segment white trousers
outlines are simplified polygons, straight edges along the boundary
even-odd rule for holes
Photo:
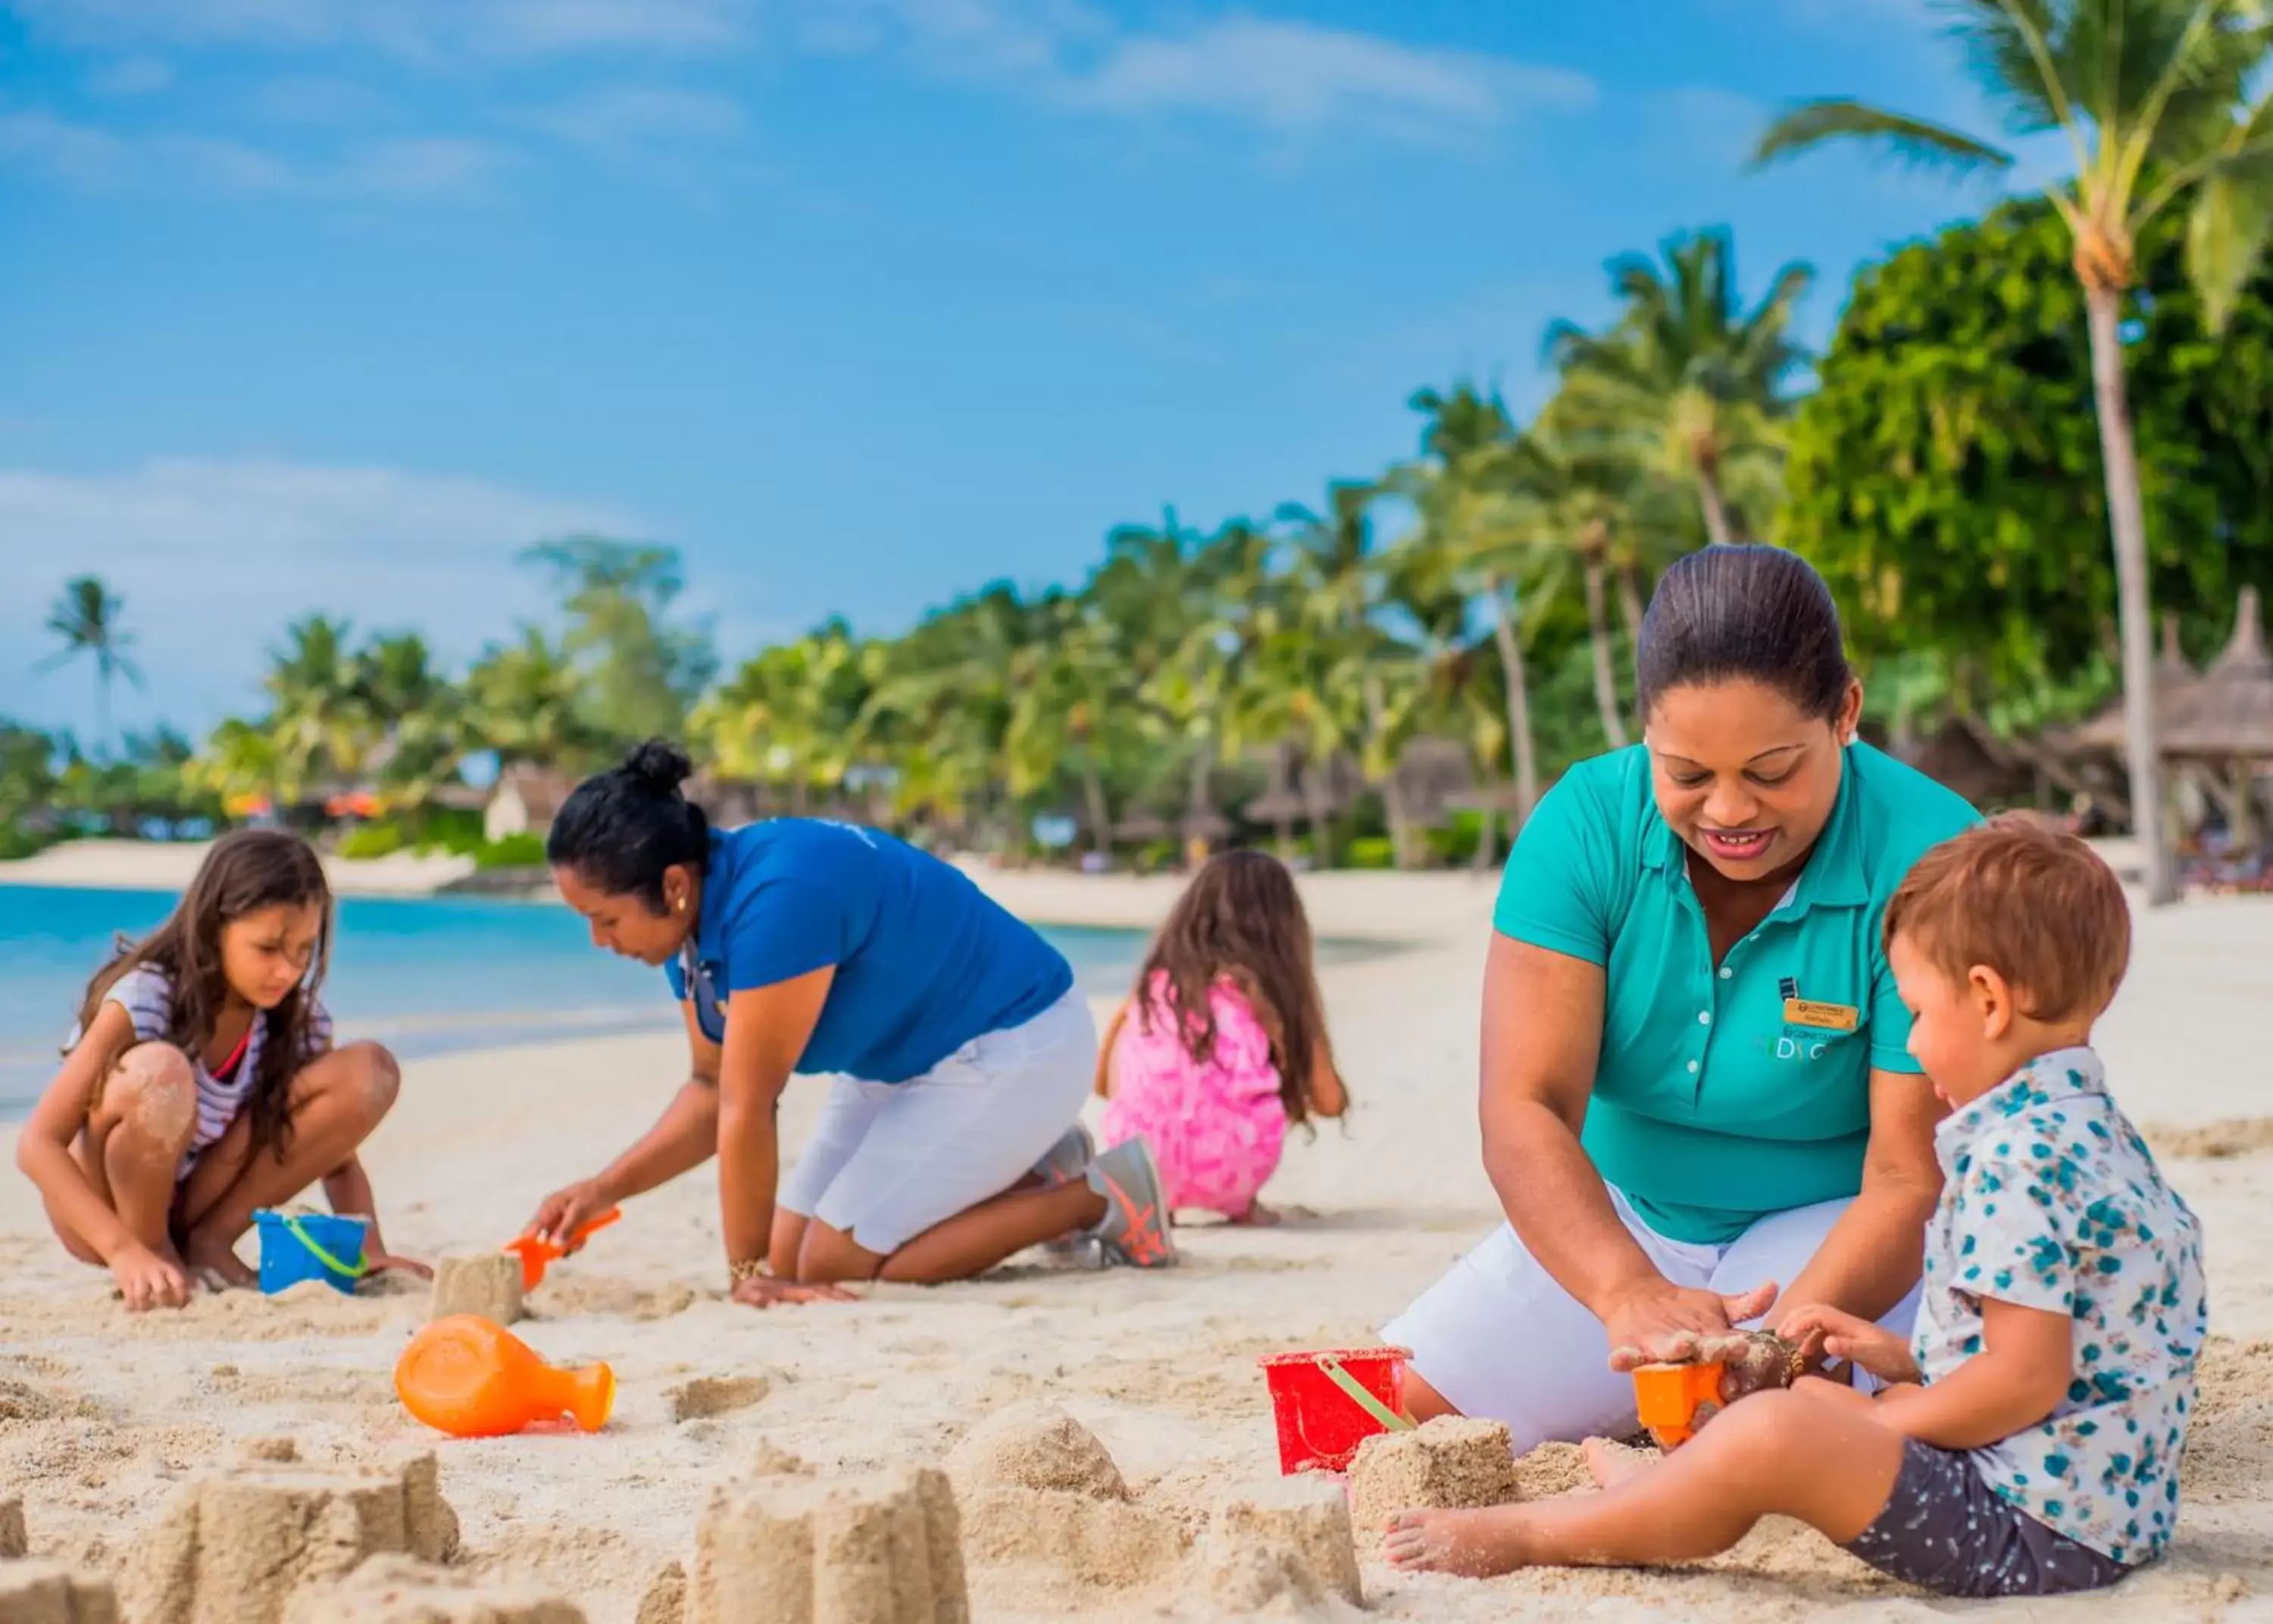
[[[981,1036],[919,1077],[892,1085],[841,1077],[832,1082],[810,1137],[780,1188],[778,1205],[846,1234],[869,1251],[888,1256],[933,1226],[1009,1188],[1034,1167],[1078,1118],[1093,1083],[1098,1037],[1087,1003],[1076,989],[1022,1026]]]
[[[1511,1226],[1504,1224],[1383,1330],[1385,1341],[1414,1350],[1413,1369],[1462,1415],[1506,1422],[1519,1454],[1544,1441],[1627,1435],[1638,1426],[1632,1377],[1610,1369],[1605,1328],[1531,1256]],[[1769,1215],[1725,1245],[1687,1244],[1656,1234],[1614,1188],[1609,1192],[1619,1216],[1657,1269],[1674,1284],[1737,1295],[1768,1283],[1788,1287],[1810,1260],[1849,1201],[1834,1201]],[[1880,1323],[1907,1337],[1919,1301],[1916,1288]]]

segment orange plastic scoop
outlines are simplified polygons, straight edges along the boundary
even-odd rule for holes
[[[533,1232],[526,1232],[504,1245],[503,1250],[516,1254],[521,1261],[523,1291],[533,1291],[540,1284],[550,1264],[584,1243],[595,1232],[621,1218],[620,1208],[611,1207],[573,1231],[570,1246],[563,1246],[540,1238]]]
[[[1724,1366],[1718,1361],[1695,1363],[1645,1365],[1632,1371],[1639,1420],[1663,1448],[1672,1448],[1690,1439],[1699,1422],[1700,1410],[1707,1416],[1720,1406]]]
[[[498,1437],[521,1432],[532,1424],[569,1417],[587,1433],[602,1428],[611,1413],[615,1383],[611,1367],[603,1362],[583,1370],[556,1369],[497,1323],[476,1315],[452,1315],[431,1323],[414,1337],[398,1361],[394,1375],[397,1396],[416,1420],[454,1437]]]

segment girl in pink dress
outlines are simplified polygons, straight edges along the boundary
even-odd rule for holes
[[[1256,1197],[1280,1161],[1288,1125],[1345,1113],[1348,1096],[1333,1065],[1314,972],[1312,938],[1297,891],[1284,865],[1260,851],[1234,850],[1214,857],[1199,870],[1154,940],[1132,994],[1114,1016],[1100,1051],[1097,1090],[1107,1101],[1103,1121],[1108,1145],[1143,1136],[1152,1151],[1170,1209],[1213,1211],[1237,1224],[1277,1222]]]

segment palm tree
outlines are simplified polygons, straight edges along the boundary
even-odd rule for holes
[[[501,765],[526,763],[555,769],[582,766],[604,744],[586,721],[585,683],[570,654],[556,647],[537,626],[524,626],[520,642],[491,647],[468,672],[464,685],[470,738],[496,753]]]
[[[1014,698],[1004,740],[1008,789],[1013,797],[1026,797],[1051,788],[1069,769],[1080,780],[1091,850],[1107,851],[1112,839],[1112,812],[1105,774],[1118,739],[1132,721],[1128,670],[1112,623],[1084,610],[1078,599],[1054,593],[1039,606],[1044,619],[1037,638],[1016,656]]]
[[[2059,131],[2068,141],[2077,174],[2046,194],[2074,234],[2074,267],[2084,289],[2118,587],[2131,801],[2151,903],[2175,901],[2177,883],[2164,831],[2163,790],[2153,703],[2153,628],[2143,507],[2126,390],[2122,332],[2124,296],[2136,285],[2134,240],[2151,219],[2187,201],[2187,263],[2213,331],[2222,330],[2273,228],[2273,93],[2249,99],[2273,34],[2261,0],[1957,0],[1955,33],[1973,79],[1986,88],[2016,135]],[[1907,159],[1967,173],[2009,171],[2012,153],[1943,125],[1838,98],[1794,107],[1764,134],[1756,158],[1762,163],[1838,140],[1862,140]]]
[[[1449,394],[1423,389],[1410,403],[1431,420],[1422,436],[1422,459],[1399,472],[1399,487],[1418,510],[1422,533],[1446,570],[1470,579],[1491,609],[1495,642],[1504,667],[1508,725],[1514,761],[1515,798],[1511,824],[1519,831],[1538,798],[1540,776],[1524,647],[1525,581],[1536,569],[1531,538],[1517,522],[1498,475],[1516,432],[1511,415],[1497,395],[1486,396],[1464,381]]]
[[[296,800],[316,779],[326,776],[353,778],[360,773],[379,734],[357,685],[349,623],[319,614],[308,616],[287,627],[288,646],[274,654],[264,686],[273,704],[267,725],[275,740],[275,785],[281,800]]]
[[[1639,459],[1654,458],[1667,472],[1695,485],[1710,541],[1726,544],[1738,537],[1729,499],[1731,479],[1779,455],[1774,422],[1785,412],[1784,390],[1804,356],[1789,333],[1793,311],[1812,281],[1812,270],[1797,263],[1780,269],[1767,296],[1747,313],[1740,308],[1730,235],[1723,228],[1667,240],[1663,267],[1643,255],[1621,256],[1609,266],[1613,288],[1627,306],[1617,324],[1600,335],[1559,321],[1548,331],[1546,354],[1561,373],[1574,425],[1628,445]]]
[[[139,690],[146,685],[140,670],[126,652],[136,641],[134,635],[122,630],[119,624],[123,603],[98,576],[84,576],[68,581],[49,612],[45,628],[63,640],[64,647],[36,665],[34,670],[44,672],[83,655],[91,656],[95,666],[99,736],[106,750],[112,738],[110,697],[114,681],[122,675]]]

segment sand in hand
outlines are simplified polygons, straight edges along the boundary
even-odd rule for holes
[[[1324,1499],[1273,1507],[1274,1436],[1258,1355],[1364,1342],[1490,1226],[1497,1211],[1475,1141],[1475,1000],[1492,892],[1462,876],[1325,876],[1307,892],[1322,936],[1396,935],[1399,951],[1323,972],[1335,1039],[1357,1101],[1351,1126],[1294,1138],[1271,1200],[1318,1215],[1275,1230],[1190,1229],[1178,1270],[1083,1272],[1037,1254],[967,1286],[867,1290],[859,1303],[754,1313],[724,1300],[712,1178],[701,1172],[640,1201],[581,1254],[552,1266],[514,1331],[558,1366],[612,1365],[619,1402],[604,1432],[441,1441],[402,1413],[389,1373],[431,1306],[423,1288],[349,1298],[312,1282],[276,1297],[204,1296],[182,1313],[125,1317],[101,1275],[63,1259],[25,1182],[0,1173],[0,1501],[21,1499],[25,1543],[49,1590],[139,1600],[151,1552],[167,1550],[177,1498],[223,1461],[251,1471],[385,1481],[405,1450],[431,1452],[460,1540],[446,1562],[384,1544],[344,1577],[310,1570],[285,1621],[456,1616],[465,1585],[517,1598],[505,1619],[671,1624],[688,1612],[701,1525],[713,1494],[767,1471],[827,1486],[937,1467],[953,1489],[970,1617],[990,1623],[1356,1616],[1333,1559]],[[391,1247],[418,1256],[475,1252],[519,1231],[543,1192],[599,1165],[637,1134],[686,1072],[683,1044],[632,1036],[416,1061],[370,1156]],[[2200,1147],[2173,1139],[2164,1162],[2208,1231],[2215,1333],[2188,1460],[2185,1519],[2172,1560],[2110,1594],[2061,1605],[2077,1621],[2260,1617],[2273,1595],[2273,1148],[2228,1126]],[[2135,1119],[2179,1130],[2265,1116],[2260,1058],[2273,910],[2236,900],[2143,915],[2134,975],[2103,1034],[2114,1089]],[[1684,1573],[1542,1572],[1485,1583],[1392,1574],[1354,1523],[1350,1548],[1369,1619],[1788,1621],[1939,1617],[1803,1529],[1770,1524],[1729,1555]],[[1135,924],[1156,917],[1173,887],[1045,875],[996,880],[1029,917]],[[1552,1445],[1516,1463],[1519,1498],[1582,1491],[1577,1449]],[[821,1089],[794,1083],[784,1104],[787,1145],[800,1144]],[[300,1459],[238,1461],[257,1444],[289,1435]]]

